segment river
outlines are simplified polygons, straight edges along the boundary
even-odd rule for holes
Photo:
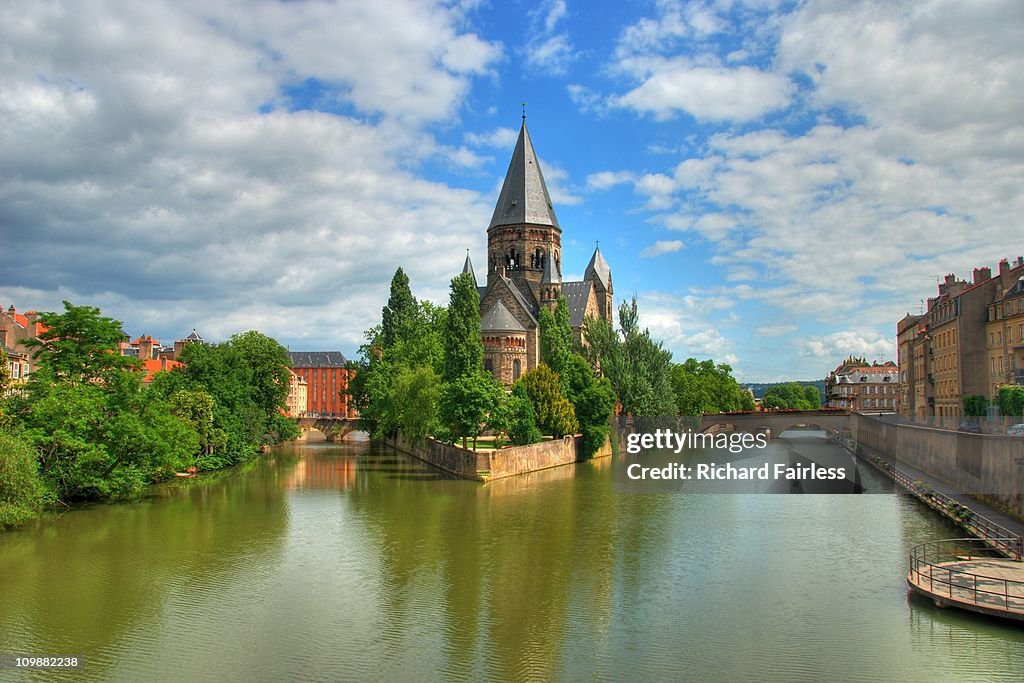
[[[66,674],[74,680],[546,680],[1019,680],[1024,667],[1024,630],[907,597],[907,553],[916,543],[959,534],[869,470],[861,480],[870,495],[640,494],[616,490],[610,458],[484,484],[451,479],[401,454],[360,443],[349,444],[285,444],[243,468],[157,486],[138,503],[96,506],[42,519],[24,528],[0,534],[0,653],[83,656],[86,668]],[[54,673],[5,671],[0,679],[51,679]],[[820,433],[792,432],[789,439],[822,439]]]

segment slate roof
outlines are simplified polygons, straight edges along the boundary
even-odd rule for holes
[[[297,368],[320,368],[343,367],[347,364],[347,360],[341,352],[335,351],[324,351],[320,352],[289,352],[293,366]]]
[[[554,210],[524,119],[523,124],[488,229],[501,225],[513,225],[526,223],[559,227]]]
[[[1024,276],[1020,276],[1014,286],[1007,291],[1004,296],[1003,299],[1015,298],[1020,296],[1024,296]]]
[[[590,297],[593,285],[592,281],[583,281],[581,282],[566,282],[562,284],[561,290],[561,294],[566,300],[567,307],[570,313],[570,323],[572,327],[578,327],[582,325],[586,310],[587,303]]]
[[[478,282],[474,271],[468,249],[462,272],[463,274],[468,272],[472,275],[475,285]]]
[[[510,331],[525,332],[527,328],[518,321],[502,302],[498,301],[491,309],[481,320],[481,331]]]
[[[204,342],[203,338],[197,333],[194,328],[191,333],[181,341],[193,341]]]
[[[553,244],[551,244],[546,255],[544,257],[544,268],[541,282],[544,284],[561,282],[561,276],[557,271],[555,265],[554,251]]]
[[[610,289],[610,268],[601,253],[599,247],[595,247],[594,253],[585,271],[584,278],[590,280],[595,274],[605,289]]]

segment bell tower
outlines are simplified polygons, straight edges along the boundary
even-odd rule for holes
[[[504,270],[505,275],[531,290],[537,303],[543,300],[541,283],[549,266],[553,277],[561,283],[561,231],[526,125],[524,116],[520,132],[488,230],[488,247],[487,280],[488,286]]]

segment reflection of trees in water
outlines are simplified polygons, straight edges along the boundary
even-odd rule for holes
[[[587,464],[482,484],[449,480],[424,481],[406,477],[384,486],[377,478],[407,474],[408,461],[389,472],[380,469],[351,492],[352,505],[360,509],[377,542],[386,576],[384,594],[388,642],[403,643],[414,626],[423,629],[424,612],[437,607],[446,676],[505,679],[529,677],[554,678],[564,669],[565,659],[583,654],[570,632],[587,639],[606,633],[611,618],[612,584],[618,533],[616,517],[619,501],[608,481]]]
[[[175,482],[152,489],[148,498],[133,504],[98,505],[42,520],[21,530],[0,535],[0,576],[4,585],[0,595],[0,651],[85,655],[91,675],[99,675],[121,655],[117,650],[124,636],[148,623],[156,627],[170,592],[197,582],[208,582],[219,573],[235,571],[241,558],[251,564],[268,564],[268,554],[280,551],[288,523],[283,494],[273,477],[249,476],[237,470],[185,482]],[[277,469],[274,462],[257,462],[250,466]]]

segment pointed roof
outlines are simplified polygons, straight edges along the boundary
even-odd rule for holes
[[[522,126],[489,227],[527,223],[552,226],[560,229],[554,210],[524,119]]]
[[[468,248],[466,257],[462,271],[463,274],[468,273],[472,274],[475,286],[477,283],[477,279],[471,261],[470,256]]]
[[[481,331],[514,331],[525,332],[526,328],[515,317],[501,301],[498,301],[491,309],[481,320]]]
[[[545,258],[544,267],[541,284],[560,283],[561,278],[556,269],[555,264],[554,251],[553,242],[549,242],[549,248]]]
[[[591,259],[585,271],[584,278],[589,280],[596,276],[605,289],[610,289],[610,276],[611,278],[610,268],[604,258],[600,251],[599,246],[595,246],[595,250]]]

